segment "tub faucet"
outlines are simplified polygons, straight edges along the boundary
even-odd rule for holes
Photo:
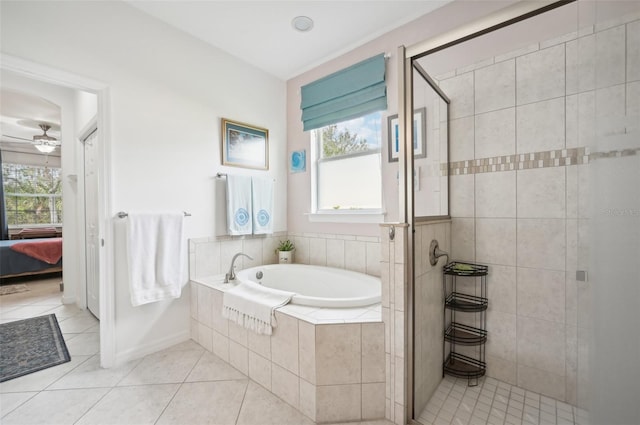
[[[236,254],[235,254],[232,259],[231,264],[229,271],[225,274],[225,278],[224,283],[228,283],[231,281],[236,279],[235,270],[235,266],[234,264],[236,260],[239,256],[243,256],[248,258],[248,259],[252,260],[254,259],[250,256],[241,252]]]

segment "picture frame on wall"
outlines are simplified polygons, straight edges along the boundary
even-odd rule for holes
[[[426,108],[424,107],[415,110],[413,119],[414,137],[413,143],[414,153],[414,158],[422,158],[426,157]],[[397,162],[399,155],[399,148],[400,144],[399,135],[398,114],[387,117],[387,126],[388,132],[387,136],[388,146],[388,162]]]
[[[268,139],[269,133],[268,129],[263,128],[240,122],[222,118],[221,120],[222,142],[222,165],[264,170],[268,170],[269,166],[269,152]]]
[[[290,173],[300,173],[306,171],[306,150],[299,150],[291,152],[290,161]]]

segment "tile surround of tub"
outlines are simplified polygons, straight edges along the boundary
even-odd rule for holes
[[[640,93],[640,55],[636,47],[640,38],[640,22],[636,15],[611,24],[587,28],[495,57],[441,76],[441,87],[451,88],[452,107],[459,103],[465,114],[451,122],[450,153],[452,259],[485,262],[490,265],[489,320],[499,326],[493,332],[489,326],[488,375],[584,407],[587,397],[581,388],[588,373],[587,350],[579,351],[576,334],[588,335],[588,306],[578,298],[589,299],[590,283],[575,281],[575,270],[587,270],[589,217],[588,162],[640,154],[638,149],[612,144],[602,151],[593,151],[597,137],[624,133],[623,122],[638,127],[636,121],[622,118],[638,114]],[[493,99],[478,99],[487,76],[509,69],[515,60],[513,75],[500,74],[496,81],[515,81],[515,113],[513,137],[505,137],[511,130],[507,114],[512,105],[507,102],[508,85],[501,86]],[[596,104],[599,116],[619,117],[608,121],[611,127],[596,128]],[[512,318],[518,329],[504,329],[499,318]],[[473,121],[475,126],[461,125]]]
[[[275,314],[278,325],[271,336],[259,335],[246,330],[222,317],[222,293],[226,288],[220,283],[207,285],[191,281],[192,309],[198,312],[192,319],[192,326],[198,330],[192,333],[192,339],[246,375],[252,380],[316,422],[364,420],[384,417],[385,378],[384,369],[384,325],[381,320],[382,312],[380,305],[353,309],[327,309],[290,305],[280,308]],[[215,329],[197,321],[199,317],[210,317]],[[203,309],[210,309],[212,314],[202,314]],[[200,303],[201,296],[205,301]]]
[[[290,239],[296,244],[295,263],[332,267],[350,270],[365,273],[376,277],[380,277],[380,239],[376,237],[328,234],[290,233],[281,232],[273,235],[262,236],[194,238],[189,241],[189,262],[190,268],[189,273],[190,279],[194,279],[226,273],[234,253],[243,252],[254,258],[254,261],[240,256],[236,261],[236,269],[239,270],[260,265],[277,263],[277,258],[275,252],[276,247],[281,240]]]

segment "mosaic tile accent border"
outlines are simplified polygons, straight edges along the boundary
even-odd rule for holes
[[[594,160],[602,158],[616,158],[630,156],[640,155],[640,148],[629,148],[631,149],[617,150],[606,152],[597,152],[590,154],[590,160]]]
[[[589,148],[582,147],[576,148],[564,149],[522,154],[518,154],[460,161],[453,162],[449,163],[449,175],[462,175],[506,171],[566,166],[587,164],[591,161],[601,158],[607,158],[640,155],[640,148],[605,152],[600,152],[590,153]],[[444,175],[446,171],[446,164],[442,164],[440,168]]]

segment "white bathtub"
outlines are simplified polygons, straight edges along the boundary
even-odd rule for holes
[[[379,303],[381,299],[381,282],[379,278],[356,272],[340,269],[326,267],[292,264],[275,264],[250,268],[239,271],[236,275],[239,281],[252,281],[267,287],[296,293],[291,302],[293,304],[323,307],[359,307]],[[256,277],[262,273],[261,278]]]

